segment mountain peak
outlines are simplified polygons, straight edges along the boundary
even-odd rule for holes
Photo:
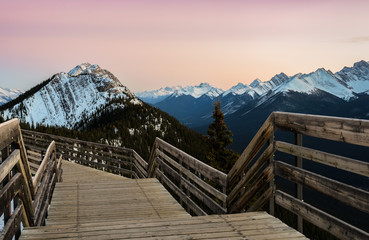
[[[369,62],[362,60],[361,61],[354,63],[353,67],[356,68],[360,68],[358,69],[363,68],[369,68]]]
[[[250,87],[254,88],[258,86],[261,82],[261,80],[257,78],[257,79],[254,80],[250,85]]]
[[[211,85],[209,83],[206,82],[202,83],[201,83],[197,86],[202,88],[207,87],[211,87]]]
[[[45,124],[52,126],[61,126],[72,127],[84,117],[88,117],[97,113],[98,109],[103,107],[110,103],[114,98],[121,102],[118,107],[124,107],[122,102],[129,104],[141,105],[142,103],[129,89],[122,85],[116,77],[108,71],[100,68],[98,65],[92,65],[88,63],[84,63],[77,66],[67,73],[63,72],[56,74],[41,88],[36,92],[31,94],[21,102],[3,111],[4,116],[16,116],[20,117],[22,121]],[[22,113],[21,117],[18,113]]]

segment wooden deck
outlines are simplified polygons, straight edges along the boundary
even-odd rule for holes
[[[191,217],[156,179],[140,179],[134,180],[64,161],[63,166],[63,182],[56,184],[47,221],[47,226],[27,228],[22,232],[21,239],[306,239],[302,234],[290,228],[280,221],[264,212],[256,212],[226,215],[216,215],[196,217]]]

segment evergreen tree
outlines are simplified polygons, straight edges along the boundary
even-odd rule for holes
[[[233,141],[232,137],[233,135],[231,131],[227,127],[224,121],[224,115],[221,110],[220,105],[220,101],[215,102],[215,107],[213,115],[214,122],[210,124],[207,132],[208,136],[207,137],[207,141],[210,146],[210,150],[207,156],[207,159],[212,166],[227,173],[231,169],[239,155],[232,150],[226,148],[231,145]]]

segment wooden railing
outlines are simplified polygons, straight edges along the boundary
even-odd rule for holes
[[[223,214],[227,212],[226,205],[226,181],[227,175],[213,168],[180,150],[158,138],[156,138],[150,157],[148,175],[150,177],[157,177],[165,188],[166,187],[188,212],[193,215],[205,215],[214,213]]]
[[[55,143],[52,142],[49,147],[39,169],[34,178],[32,178],[25,147],[17,118],[0,124],[0,145],[2,162],[0,166],[0,179],[2,186],[0,193],[0,204],[1,214],[4,220],[4,226],[1,232],[0,239],[19,239],[21,228],[21,221],[24,227],[33,226],[39,226],[44,224],[52,194],[56,181],[60,179],[61,173],[60,167],[61,165],[61,156],[57,162],[55,151]]]
[[[362,120],[277,112],[273,112],[267,119],[228,174],[227,178],[228,188],[227,204],[229,208],[229,212],[254,211],[269,202],[269,211],[273,215],[275,204],[297,215],[297,229],[303,233],[303,219],[341,239],[369,239],[369,233],[345,222],[312,205],[305,202],[303,196],[303,189],[309,189],[332,198],[364,213],[369,213],[369,191],[358,188],[304,169],[302,165],[302,160],[312,161],[366,177],[363,181],[367,181],[369,187],[369,163],[301,146],[303,135],[321,139],[325,139],[368,147],[369,143],[369,121]],[[296,195],[292,196],[275,186],[274,176],[279,176],[296,184]],[[295,135],[294,144],[276,140],[276,130],[291,132]],[[274,159],[278,152],[293,156],[295,160],[295,166],[279,160],[285,159]]]
[[[102,144],[63,137],[55,135],[42,133],[26,130],[22,130],[25,144],[27,148],[33,152],[37,152],[43,156],[42,150],[47,146],[48,142],[53,141],[56,143],[57,155],[63,155],[63,159],[75,162],[79,164],[131,178],[146,178],[147,174],[147,162],[140,157],[135,151],[136,150],[120,147],[116,147],[105,144]]]
[[[369,239],[369,233],[362,230],[330,214],[326,211],[305,200],[303,193],[307,189],[331,198],[365,214],[369,214],[369,163],[332,153],[322,151],[323,145],[319,150],[302,144],[303,137],[336,142],[342,142],[369,148],[369,121],[362,120],[288,113],[274,112],[268,118],[256,134],[228,174],[224,174],[160,139],[156,139],[151,152],[149,163],[145,162],[134,150],[83,141],[52,135],[23,130],[23,136],[33,162],[37,171],[32,179],[25,149],[17,120],[13,120],[0,125],[0,146],[2,150],[1,180],[7,179],[6,185],[1,191],[1,208],[6,220],[5,230],[9,236],[16,234],[21,216],[25,226],[42,224],[54,182],[59,179],[61,173],[59,165],[61,161],[56,162],[56,156],[63,154],[63,158],[88,166],[133,178],[156,177],[191,215],[234,213],[249,211],[256,211],[266,206],[272,216],[283,208],[296,215],[296,228],[302,232],[306,221],[341,239]],[[313,168],[303,169],[303,164],[312,162],[346,171],[358,176],[363,176],[365,188],[355,187],[315,172]],[[292,195],[281,189],[278,178],[284,178],[295,185],[296,194]],[[294,139],[293,143],[280,139],[280,133],[289,133]],[[16,206],[10,218],[9,204],[13,199]],[[37,165],[40,157],[44,158],[40,165]],[[293,163],[284,159],[289,156]],[[16,170],[12,170],[16,165]]]

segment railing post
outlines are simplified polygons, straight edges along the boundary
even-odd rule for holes
[[[301,184],[296,184],[296,191],[297,199],[302,200],[303,198],[303,188]],[[298,231],[302,233],[303,233],[303,220],[301,216],[299,215],[297,215],[297,223]],[[302,134],[300,133],[295,133],[295,144],[299,146],[302,146]],[[302,168],[302,158],[296,156],[295,159],[295,163],[296,167],[301,168]]]
[[[274,194],[274,190],[273,193],[271,197],[270,196],[269,205],[269,214],[273,216],[275,215],[275,207]],[[274,162],[274,152],[269,159],[268,161],[270,166],[273,166]],[[268,143],[268,145],[274,145],[274,132],[273,135],[269,138]],[[274,183],[274,178],[269,182],[269,186],[273,188],[275,188]]]
[[[131,154],[130,159],[130,163],[131,161],[130,168],[130,178],[133,179],[134,178],[133,171],[134,160],[133,151],[131,151],[130,156]]]
[[[11,203],[8,203],[8,205],[4,211],[3,216],[4,214],[4,226],[5,226],[11,215]],[[1,155],[2,160],[1,162],[5,161],[9,155],[10,154],[9,150],[9,146],[5,146],[7,147],[2,150]],[[5,186],[8,182],[9,181],[11,176],[9,175],[11,174],[9,171],[8,177],[4,178],[3,182],[2,183],[1,188]]]

